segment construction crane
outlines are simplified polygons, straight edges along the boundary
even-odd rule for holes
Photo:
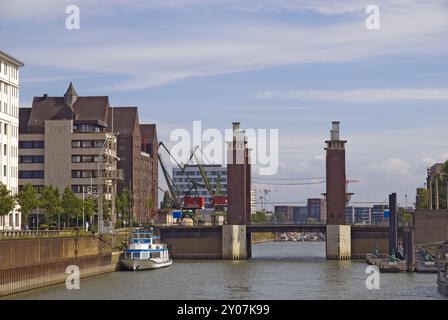
[[[182,166],[171,153],[169,149],[161,141],[158,147],[162,146],[167,152],[181,170],[181,175],[186,176],[188,180],[189,184],[186,184],[182,190],[179,190],[175,185],[166,168],[161,160],[160,153],[159,156],[159,161],[161,164],[163,173],[168,185],[172,198],[175,199],[176,206],[184,210],[192,210],[194,215],[195,209],[203,209],[205,206],[205,201],[204,197],[200,197],[197,188],[197,183],[189,176],[185,170],[188,164],[192,160],[193,156],[192,154],[184,166]],[[196,192],[196,196],[191,196],[191,191],[194,189]],[[183,201],[179,201],[182,195],[184,194]],[[189,187],[187,190],[187,186]]]
[[[193,156],[199,169],[202,178],[209,193],[212,198],[212,205],[215,212],[220,211],[224,211],[224,209],[227,205],[227,197],[223,193],[221,189],[221,179],[219,175],[218,175],[216,183],[216,188],[214,191],[208,179],[204,169],[196,153],[200,146],[195,146],[191,151],[191,156]]]

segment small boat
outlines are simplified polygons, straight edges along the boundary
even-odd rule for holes
[[[376,248],[374,253],[366,254],[365,260],[367,264],[377,266],[380,272],[388,273],[397,272],[402,272],[407,270],[406,261],[396,258],[394,250],[392,251],[392,255],[380,254],[379,255],[378,248]]]
[[[124,257],[121,261],[125,268],[132,270],[145,270],[163,268],[171,265],[172,261],[169,257],[168,247],[164,244],[160,243],[160,237],[154,235],[153,231],[135,230],[129,240],[128,248],[124,252]]]
[[[420,248],[419,252],[416,254],[417,258],[415,262],[415,271],[419,273],[437,273],[438,269],[436,265],[434,257],[429,253],[429,251],[423,248]]]

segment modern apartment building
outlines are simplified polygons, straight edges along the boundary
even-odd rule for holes
[[[18,191],[18,144],[19,110],[19,93],[20,89],[19,82],[19,68],[25,66],[22,62],[1,51],[0,52],[0,182],[4,184],[15,195]],[[0,230],[15,230],[21,228],[21,216],[19,211],[15,210],[7,215],[0,218]]]
[[[173,168],[172,171],[174,184],[182,193],[182,195],[186,195],[191,186],[190,179],[195,182],[199,196],[204,197],[205,199],[205,208],[212,208],[212,198],[207,189],[203,180],[199,169],[197,165],[186,165],[184,174],[180,168]],[[220,178],[221,190],[226,196],[227,192],[227,168],[219,165],[202,165],[206,176],[213,190],[216,190],[218,175]],[[190,192],[191,196],[196,196],[196,189],[193,188]]]
[[[317,221],[325,222],[327,218],[327,211],[326,202],[324,199],[318,198],[311,198],[307,200],[308,218],[312,220]]]
[[[71,83],[63,97],[50,97],[46,94],[34,98],[32,108],[20,108],[19,143],[19,189],[29,182],[39,190],[48,185],[57,186],[61,193],[68,186],[80,197],[89,192],[96,194],[100,191],[96,186],[103,186],[101,192],[106,199],[113,199],[114,194],[121,192],[124,187],[130,186],[132,197],[134,220],[140,221],[144,213],[139,201],[134,200],[144,198],[140,193],[149,190],[151,183],[142,166],[143,161],[139,161],[143,156],[137,112],[137,108],[111,108],[108,96],[79,96]],[[143,182],[135,183],[136,176]],[[118,160],[104,163],[107,159]]]
[[[363,207],[353,206],[350,206],[346,207],[346,220],[348,224],[357,224],[368,225],[372,224],[372,207]]]

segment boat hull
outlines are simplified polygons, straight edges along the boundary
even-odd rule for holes
[[[444,281],[438,280],[438,291],[443,294],[447,296],[448,296],[448,282]]]
[[[153,260],[149,260],[127,259],[123,259],[125,260],[121,260],[121,261],[123,265],[126,269],[134,271],[141,270],[150,270],[162,268],[167,267],[171,265],[173,261],[171,259],[167,261],[162,262],[158,262]]]

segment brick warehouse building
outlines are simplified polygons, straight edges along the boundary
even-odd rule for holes
[[[119,181],[116,192],[121,193],[125,187],[130,188],[132,196],[133,216],[135,222],[149,222],[152,213],[144,207],[149,197],[154,197],[154,203],[158,203],[157,194],[152,187],[158,183],[157,175],[148,173],[157,172],[157,153],[150,153],[153,144],[157,151],[157,138],[155,125],[148,125],[153,127],[152,139],[147,142],[147,149],[143,149],[137,107],[110,107],[108,96],[96,96],[82,97],[77,94],[71,83],[64,97],[50,97],[46,95],[34,98],[32,108],[20,108],[19,121],[19,189],[29,182],[39,190],[50,184],[57,186],[61,193],[65,187],[70,186],[79,198],[92,185],[95,192],[97,166],[96,161],[103,147],[104,135],[109,132],[118,133],[117,146],[117,154],[120,159],[116,167],[124,172],[124,181]],[[71,160],[67,160],[63,164],[54,160],[60,157],[68,157],[61,154],[61,148],[54,148],[51,141],[52,137],[46,129],[68,121],[72,123],[65,130],[64,154],[68,153]]]

